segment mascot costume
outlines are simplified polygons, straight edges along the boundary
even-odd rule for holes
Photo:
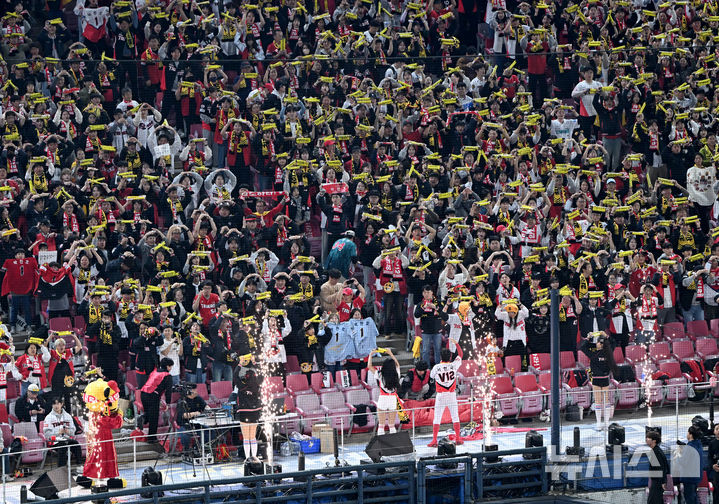
[[[84,477],[93,480],[95,486],[106,486],[109,479],[117,478],[119,474],[116,453],[111,430],[119,428],[123,425],[122,413],[118,410],[119,388],[115,381],[108,382],[98,379],[88,384],[84,391],[83,398],[89,413],[89,417],[86,432],[88,446],[86,460],[83,473]]]

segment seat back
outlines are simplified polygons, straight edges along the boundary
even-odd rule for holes
[[[309,390],[309,384],[307,378],[304,374],[297,374],[293,375],[287,375],[286,380],[286,388],[290,393],[295,394],[298,392],[305,391]]]
[[[268,388],[268,392],[271,394],[280,394],[286,392],[282,380],[282,376],[271,376],[264,379],[266,384]]]
[[[315,411],[320,409],[320,401],[317,395],[313,393],[309,393],[307,394],[301,394],[296,396],[295,403],[296,408],[299,408],[306,412],[310,412]]]
[[[712,319],[710,322],[710,332],[713,337],[718,338],[719,338],[719,319]]]
[[[49,329],[52,331],[72,331],[73,329],[71,319],[68,317],[56,317],[49,320]]]
[[[682,359],[689,358],[694,356],[694,347],[692,341],[688,339],[677,339],[672,341],[672,352],[677,358]]]
[[[589,358],[583,351],[579,350],[578,353],[578,363],[585,368],[590,366],[590,360]]]
[[[649,345],[649,354],[652,359],[656,361],[668,359],[671,355],[669,344],[666,342],[657,342]]]
[[[198,393],[198,396],[202,398],[203,400],[208,401],[209,399],[209,394],[205,383],[199,383],[201,384],[197,384],[197,388],[196,389]]]
[[[2,435],[4,446],[9,448],[14,438],[12,430],[10,426],[6,423],[2,423],[0,426],[0,432]]]
[[[479,366],[475,360],[463,360],[461,365],[457,373],[466,378],[477,376],[479,376],[480,372]]]
[[[515,387],[523,392],[530,392],[538,390],[538,386],[537,382],[536,377],[533,373],[517,373],[514,377],[514,381]]]
[[[560,354],[560,369],[571,369],[576,367],[576,361],[574,355],[572,351],[561,351]]]
[[[501,394],[510,393],[514,392],[514,388],[511,381],[510,377],[506,375],[502,375],[496,376],[492,379],[493,389],[496,394]]]
[[[513,355],[509,356],[505,356],[504,368],[510,372],[510,374],[521,372],[522,366],[522,357],[519,355]]]
[[[665,360],[659,362],[659,369],[669,374],[670,378],[678,378],[682,377],[681,366],[680,368],[680,363],[674,360]]]
[[[703,337],[708,336],[711,334],[708,326],[706,320],[696,320],[687,322],[686,333],[696,337]]]
[[[665,323],[662,327],[663,334],[666,339],[684,338],[685,336],[684,325],[680,322],[671,322],[669,323]]]
[[[639,344],[629,345],[625,348],[625,352],[626,358],[636,363],[645,360],[646,356],[646,350],[644,346]]]
[[[625,357],[622,351],[622,347],[616,347],[614,350],[613,354],[615,362],[618,366],[625,363]]]
[[[285,365],[285,369],[287,373],[297,373],[302,372],[298,361],[298,357],[294,355],[287,355],[287,361]]]
[[[8,414],[7,407],[5,403],[0,403],[0,424],[7,424],[8,422]]]
[[[336,391],[325,392],[320,395],[320,400],[322,405],[330,409],[338,409],[346,407],[344,395],[340,391],[334,390]]]
[[[719,349],[717,346],[717,341],[712,337],[708,337],[706,338],[698,338],[696,341],[696,349],[697,353],[701,353],[703,355],[715,355],[719,353]],[[718,321],[719,319],[714,319]]]
[[[37,427],[34,422],[18,422],[13,427],[13,433],[14,437],[24,437],[28,439],[39,439],[40,437],[38,433]]]
[[[365,404],[369,404],[371,401],[369,393],[366,389],[362,388],[363,389],[353,389],[345,391],[345,399],[346,403],[353,405]]]
[[[548,391],[551,391],[551,371],[542,371],[537,375],[538,381],[538,385]]]
[[[327,372],[325,373],[320,372],[311,374],[311,387],[314,392],[318,394],[325,390],[336,389],[334,379],[331,373]],[[329,380],[327,384],[325,379]]]
[[[218,399],[222,399],[223,400],[229,398],[233,390],[233,386],[231,381],[220,381],[216,382],[211,382],[210,387],[210,391],[212,395]]]
[[[551,357],[549,353],[538,353],[536,354],[531,354],[529,357],[529,365],[533,367],[536,371],[540,371],[549,370],[551,366]]]

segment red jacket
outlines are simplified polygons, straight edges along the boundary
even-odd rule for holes
[[[545,73],[547,65],[547,53],[549,50],[549,45],[545,40],[540,44],[535,45],[530,41],[527,45],[528,74],[538,75],[542,75]]]
[[[15,364],[22,376],[23,381],[28,379],[33,371],[33,364],[30,363],[30,357],[28,354],[24,354],[17,359]],[[41,354],[37,354],[36,356],[39,367],[40,388],[47,388],[47,380],[44,363],[43,363]]]

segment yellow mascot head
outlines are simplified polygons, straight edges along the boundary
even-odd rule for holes
[[[104,415],[108,415],[113,412],[117,411],[119,396],[119,387],[115,381],[108,382],[102,379],[98,379],[88,384],[85,388],[83,395],[83,399],[89,411]]]

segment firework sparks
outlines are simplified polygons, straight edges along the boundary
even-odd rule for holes
[[[282,412],[278,411],[274,405],[272,400],[273,396],[271,384],[268,378],[273,376],[273,364],[280,363],[282,354],[280,348],[282,341],[282,335],[278,319],[266,312],[263,319],[261,339],[262,343],[262,357],[259,364],[260,375],[262,379],[260,391],[262,402],[262,410],[260,419],[266,436],[268,445],[267,450],[268,463],[272,465],[273,459],[272,439],[273,433],[273,425],[278,417]]]
[[[487,332],[484,336],[485,344],[481,346],[476,358],[478,366],[481,371],[479,379],[472,382],[472,386],[473,396],[475,391],[481,402],[482,408],[482,420],[483,442],[484,446],[492,444],[493,431],[492,428],[492,421],[494,417],[494,399],[495,395],[493,379],[496,374],[495,362],[494,360],[496,352],[492,340],[493,336],[491,332]]]
[[[643,382],[642,383],[647,410],[647,425],[651,427],[652,421],[652,415],[653,411],[651,406],[652,392],[655,383],[652,377],[652,368],[648,352],[647,352],[641,364],[642,378]],[[644,344],[647,350],[651,344],[655,343],[656,337],[654,331],[643,331],[647,338]]]

